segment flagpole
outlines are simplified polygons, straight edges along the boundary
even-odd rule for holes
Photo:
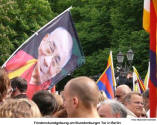
[[[43,29],[48,25],[54,21],[55,20],[66,12],[71,10],[72,8],[72,6],[71,6],[68,8],[60,14],[54,18],[48,23],[42,27],[30,37],[23,43],[19,46],[19,48],[14,51],[11,55],[5,62],[2,66],[3,67],[5,67],[7,62],[11,59],[16,52],[25,44],[32,38],[36,35],[38,35],[38,32]]]
[[[113,62],[112,51],[110,51],[111,55],[111,64],[113,71],[112,69],[113,80],[114,86],[113,84],[114,88],[113,86],[115,92],[116,88],[117,85],[116,84],[114,69]]]

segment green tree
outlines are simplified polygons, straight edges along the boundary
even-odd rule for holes
[[[115,0],[114,1],[114,5],[112,9],[111,7],[111,21],[113,28],[113,32],[111,37],[112,41],[111,44],[113,48],[116,48],[124,53],[126,53],[130,47],[131,47],[135,54],[133,64],[138,70],[141,75],[144,76],[146,72],[148,64],[149,50],[149,45],[148,34],[143,30],[142,25],[143,4],[143,1],[135,0],[128,0],[124,2],[123,1]],[[141,57],[141,55],[146,55],[143,57]]]
[[[86,63],[75,71],[74,73],[64,79],[58,84],[61,89],[64,85],[70,78],[82,75],[93,76],[103,72],[106,68],[109,51],[112,50],[113,54],[114,66],[116,67],[117,63],[116,60],[116,56],[120,50],[125,54],[131,47],[134,52],[135,56],[134,57],[133,64],[137,69],[142,77],[143,79],[147,70],[149,57],[149,38],[148,33],[145,32],[142,27],[143,1],[135,0],[129,0],[125,1],[117,0],[4,0],[0,2],[0,15],[1,13],[0,22],[0,64],[2,65],[12,52],[13,52],[28,38],[42,26],[69,7],[72,6],[73,8],[71,11],[72,17],[85,55]]]
[[[49,2],[46,0],[2,0],[4,1],[0,1],[0,16],[1,14],[0,21],[0,64],[2,65],[7,58],[28,38],[34,33],[42,26],[44,25],[49,21],[55,16],[51,9]]]

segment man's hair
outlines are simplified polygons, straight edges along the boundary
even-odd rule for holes
[[[85,107],[89,108],[92,105],[97,106],[99,97],[99,93],[98,88],[96,85],[95,81],[87,77],[81,76],[83,77],[78,77],[71,80],[70,81],[70,88],[69,86],[70,93],[71,95],[75,95],[81,100]]]
[[[39,91],[33,95],[32,99],[38,106],[43,116],[50,115],[52,115],[55,111],[56,113],[56,111],[58,107],[55,97],[49,92],[46,90],[42,90],[40,91]]]
[[[124,105],[119,102],[115,100],[108,100],[110,99],[103,101],[105,102],[100,103],[100,107],[101,106],[105,104],[109,104],[111,107],[113,116],[115,114],[120,114],[121,119],[122,118],[126,118],[127,116],[127,111],[125,107],[126,106],[122,106]]]
[[[149,99],[149,89],[147,89],[147,90],[143,92],[142,97],[145,99]]]
[[[58,106],[57,110],[59,110],[63,108],[63,100],[62,96],[55,93],[52,94],[56,100]]]
[[[10,85],[10,81],[8,77],[8,75],[5,70],[0,67],[0,101],[2,101],[2,100],[7,94],[8,89]]]
[[[123,104],[126,104],[130,102],[131,101],[131,97],[134,95],[137,95],[142,97],[143,96],[139,93],[137,92],[131,92],[129,93],[125,96],[123,100]]]
[[[27,88],[27,81],[24,79],[20,77],[16,77],[12,79],[11,80],[11,85],[14,91],[17,87],[18,88],[20,92],[26,92]]]
[[[38,107],[33,101],[26,99],[6,99],[8,100],[4,101],[0,107],[0,117],[11,118],[26,118],[41,117],[41,114]]]

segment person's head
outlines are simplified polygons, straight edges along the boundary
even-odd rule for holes
[[[149,95],[149,89],[145,90],[147,91],[144,91],[142,95],[144,103],[144,107],[146,111],[147,112],[150,108]]]
[[[99,91],[99,103],[100,103],[107,99],[107,97],[104,91]]]
[[[125,107],[119,102],[115,100],[111,100],[110,99],[106,100],[100,104],[100,106],[98,108],[98,112],[100,116],[100,117],[109,118],[125,118],[127,116],[127,112]]]
[[[10,81],[8,77],[8,75],[5,70],[0,67],[0,102],[4,100],[6,97],[10,96],[12,91],[11,92],[12,89],[11,88]]]
[[[129,93],[125,96],[123,100],[123,104],[131,111],[138,117],[140,117],[143,110],[143,99],[141,94],[136,92],[133,92]]]
[[[129,79],[133,77],[133,73],[129,71],[130,72],[128,72],[126,77],[128,78],[126,79]]]
[[[63,99],[64,106],[67,112],[69,118],[70,117],[96,117],[94,116],[98,115],[97,110],[96,112],[97,108],[99,92],[98,88],[94,80],[91,79],[87,77],[83,76],[75,78],[74,78],[69,81],[64,88]]]
[[[11,80],[11,87],[13,88],[12,97],[14,97],[20,94],[25,93],[26,93],[27,87],[27,81],[24,79],[20,77],[16,77],[12,79]]]
[[[62,96],[55,93],[51,94],[54,96],[58,105],[58,110],[59,110],[63,108],[63,100]]]
[[[58,107],[55,97],[50,93],[46,90],[43,90],[39,91],[33,95],[32,99],[38,106],[43,116],[51,116],[55,111],[56,113],[56,111]]]
[[[33,101],[26,99],[6,99],[8,100],[4,101],[0,107],[0,117],[9,118],[26,118],[41,117],[41,114],[38,107]]]
[[[67,63],[70,60],[72,53],[73,42],[71,34],[64,28],[63,27],[59,27],[50,33],[45,35],[45,36],[42,40],[38,50],[38,66],[37,64],[38,71],[40,78],[40,82],[42,83],[50,79],[58,74],[61,70]]]
[[[125,96],[126,95],[131,92],[131,90],[128,86],[123,84],[124,85],[120,85],[116,88],[115,95],[115,99],[120,102],[122,103],[122,101]]]

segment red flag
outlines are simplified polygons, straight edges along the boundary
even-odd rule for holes
[[[156,49],[157,43],[157,0],[151,0],[150,3],[150,81],[149,85],[150,89],[150,117],[157,117],[157,113],[156,115],[157,109],[157,77],[156,79],[157,75],[157,64],[156,59],[157,59],[156,55],[157,51]]]
[[[157,0],[144,0],[144,11],[143,26],[146,31],[150,33],[150,78],[149,82],[150,94],[149,93],[150,101],[150,117],[157,117],[157,77],[157,65],[156,61],[157,45]]]

